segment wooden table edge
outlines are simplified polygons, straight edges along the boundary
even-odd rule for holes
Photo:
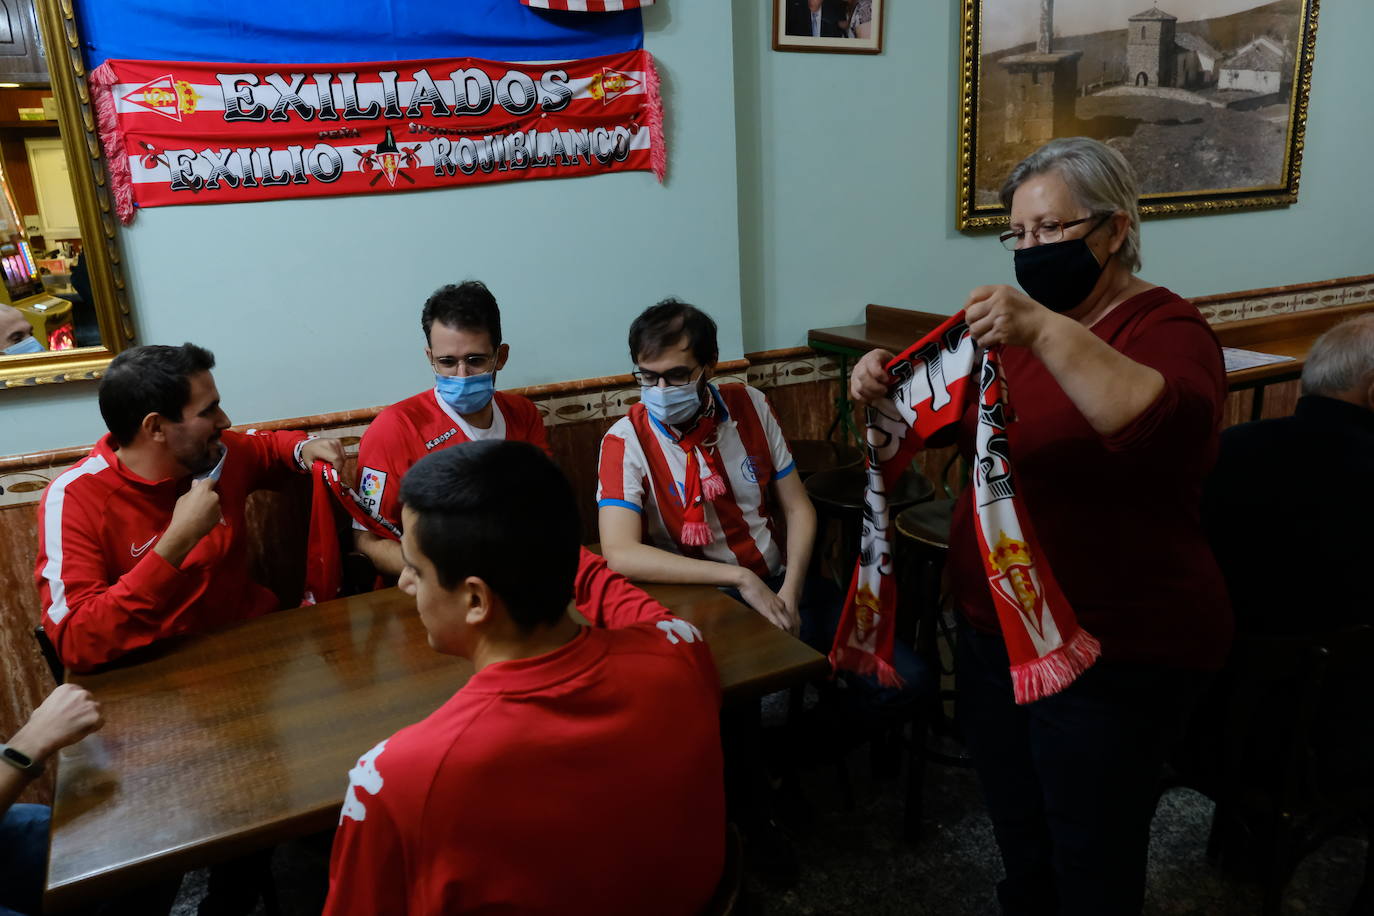
[[[44,913],[67,912],[90,906],[93,901],[107,901],[119,894],[135,892],[175,875],[227,861],[290,840],[331,829],[337,824],[341,803],[331,803],[273,823],[262,822],[235,832],[217,835],[204,842],[184,846],[112,868],[76,876],[46,887],[43,899]]]

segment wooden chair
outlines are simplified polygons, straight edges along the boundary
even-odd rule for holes
[[[858,447],[850,443],[836,442],[826,439],[797,439],[787,441],[793,457],[797,471],[803,481],[816,472],[856,466],[863,462],[863,456]]]
[[[956,699],[955,690],[948,685],[953,675],[953,633],[944,616],[941,582],[949,541],[954,498],[921,502],[899,513],[894,523],[898,567],[903,608],[916,611],[899,616],[899,637],[914,643],[917,652],[941,681],[939,688],[928,698],[920,714],[913,718],[904,815],[904,838],[912,843],[919,839],[923,812],[923,783],[927,760],[951,766],[970,767],[971,759],[964,753],[948,753],[930,746],[931,734],[957,736],[953,722],[945,714],[944,703]],[[948,649],[941,653],[942,642]]]
[[[729,916],[738,912],[744,876],[743,851],[743,842],[738,828],[732,823],[727,825],[725,860],[722,874],[713,896],[701,916]]]
[[[842,589],[847,588],[857,560],[865,494],[866,470],[860,465],[819,471],[806,479],[805,486],[817,513],[818,533],[812,562],[819,562],[823,556],[831,560],[831,575]],[[935,490],[934,484],[921,473],[909,469],[899,477],[888,495],[889,513],[894,516],[906,507],[931,499]],[[827,537],[832,522],[838,527],[838,537]]]
[[[1173,782],[1198,790],[1217,802],[1208,857],[1233,862],[1247,856],[1264,885],[1263,913],[1278,914],[1283,890],[1301,860],[1332,836],[1353,826],[1361,827],[1367,840],[1374,839],[1374,638],[1374,628],[1368,625],[1324,635],[1238,638],[1225,668],[1197,711],[1182,746],[1172,755]],[[1363,882],[1351,913],[1374,912],[1374,855],[1367,854]]]

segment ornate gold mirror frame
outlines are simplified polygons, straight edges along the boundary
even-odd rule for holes
[[[72,0],[33,0],[48,63],[49,79],[58,109],[58,119],[81,230],[83,261],[87,268],[101,335],[101,345],[0,360],[0,389],[98,378],[114,355],[134,344],[134,328],[123,274],[117,234],[118,227],[89,91]]]

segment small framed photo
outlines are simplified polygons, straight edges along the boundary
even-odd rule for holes
[[[774,8],[773,23],[773,50],[792,51],[876,54],[882,52],[882,30],[887,0],[772,0]]]

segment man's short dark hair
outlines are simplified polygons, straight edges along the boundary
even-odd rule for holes
[[[538,447],[520,441],[488,440],[460,443],[424,457],[407,472],[401,485],[401,501],[416,514],[413,530],[419,548],[434,566],[440,586],[450,591],[469,575],[483,579],[503,600],[513,621],[524,632],[557,623],[573,596],[574,581],[579,562],[579,515],[571,486],[561,470]]]
[[[118,354],[107,368],[98,388],[99,409],[107,427],[121,446],[131,445],[148,413],[157,413],[174,422],[181,422],[183,409],[190,399],[190,376],[215,367],[215,358],[211,351],[188,342],[180,346],[152,345],[135,347]]]
[[[493,347],[501,346],[502,338],[500,312],[494,297],[482,281],[468,280],[458,284],[448,284],[436,290],[426,301],[422,312],[421,323],[427,344],[431,342],[431,330],[435,321],[453,329],[469,332],[486,331],[490,336]]]
[[[677,344],[684,334],[688,337],[690,351],[700,365],[713,365],[718,359],[717,328],[715,322],[705,313],[693,306],[675,298],[668,298],[647,309],[637,317],[630,327],[628,338],[631,362],[636,364],[642,359],[652,359],[664,350]]]

